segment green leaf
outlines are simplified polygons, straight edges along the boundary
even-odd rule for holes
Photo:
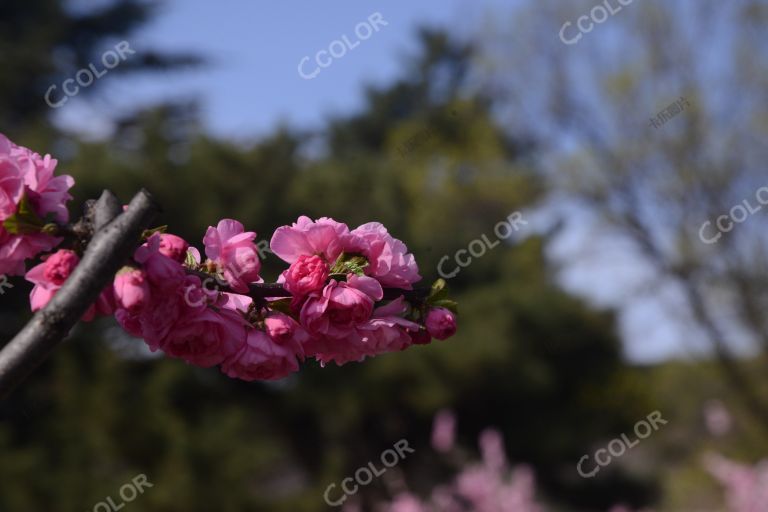
[[[446,281],[443,279],[438,279],[432,286],[429,294],[427,298],[426,302],[430,304],[436,301],[442,300],[448,298],[448,291],[446,287]]]
[[[194,269],[196,268],[198,264],[193,255],[192,256],[192,252],[188,249],[187,253],[186,253],[184,265],[189,268]]]
[[[45,224],[44,220],[39,217],[33,210],[25,194],[20,200],[17,212],[8,218],[3,223],[3,227],[11,234],[27,234],[40,233]]]
[[[269,301],[269,307],[274,310],[278,311],[290,316],[294,316],[290,306],[292,299],[290,298],[281,298],[273,301]]]
[[[443,278],[438,278],[433,284],[431,288],[431,292],[430,295],[436,294],[437,293],[443,290],[446,286],[446,282]]]
[[[164,233],[167,231],[168,225],[163,225],[150,229],[144,230],[142,234],[142,239],[146,239],[150,238],[153,234],[158,233]]]
[[[369,264],[368,260],[363,255],[342,253],[334,263],[330,270],[330,274],[347,274],[352,273],[359,276],[364,275],[364,270]]]
[[[455,314],[458,314],[458,303],[455,301],[447,299],[442,299],[444,300],[439,300],[431,303],[430,305],[434,307],[442,307],[449,310]]]

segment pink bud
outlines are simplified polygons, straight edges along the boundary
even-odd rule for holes
[[[189,244],[182,238],[172,234],[161,234],[160,237],[159,252],[165,256],[170,258],[180,263],[184,263],[186,258],[186,254]]]
[[[117,274],[114,280],[114,291],[117,303],[122,308],[133,314],[141,312],[149,302],[150,292],[150,288],[144,272],[138,269],[129,269],[121,271]]]
[[[450,311],[444,308],[439,307],[430,309],[425,322],[426,327],[430,335],[439,340],[444,340],[454,335],[457,328],[455,315]]]

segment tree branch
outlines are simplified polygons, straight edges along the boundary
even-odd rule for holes
[[[146,229],[159,208],[147,191],[142,190],[131,201],[126,211],[121,213],[122,209],[116,197],[106,190],[91,209],[88,216],[92,224],[94,235],[85,252],[82,259],[62,287],[45,307],[35,315],[27,324],[0,352],[0,400],[4,399],[28,374],[32,372],[65,337],[111,281],[114,275],[139,242],[141,233]]]
[[[285,289],[281,283],[257,283],[249,285],[249,291],[246,295],[254,299],[259,300],[270,298],[283,298],[293,296],[290,292]],[[395,288],[383,288],[384,293],[383,300],[393,300],[402,295],[406,300],[413,301],[417,301],[427,299],[431,288],[418,288],[410,290]],[[187,273],[200,277],[203,282],[203,286],[207,286],[205,280],[216,281],[220,291],[226,292],[231,291],[225,280],[198,270],[186,269]]]

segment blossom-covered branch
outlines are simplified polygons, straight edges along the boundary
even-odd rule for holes
[[[66,336],[81,317],[94,314],[96,308],[93,304],[111,280],[115,272],[123,263],[137,243],[141,233],[151,221],[157,209],[148,193],[141,191],[131,202],[123,214],[113,195],[106,191],[90,210],[93,218],[93,229],[95,233],[78,268],[74,269],[56,295],[47,297],[46,305],[0,352],[0,399],[4,397],[44,359]],[[47,274],[49,279],[56,280],[56,268]]]
[[[152,211],[147,194],[140,194],[116,220],[110,222],[120,209],[116,200],[111,201],[112,215],[105,221],[99,208],[72,225],[66,205],[74,180],[68,176],[54,176],[56,160],[17,146],[0,136],[0,273],[23,275],[35,285],[30,295],[32,311],[43,310],[2,353],[24,356],[17,339],[47,327],[46,339],[63,338],[77,317],[87,321],[99,314],[112,315],[129,334],[144,340],[150,349],[201,367],[219,366],[227,376],[251,381],[280,379],[298,370],[300,362],[312,357],[321,363],[342,364],[452,336],[456,330],[456,303],[448,298],[443,279],[428,288],[413,289],[421,279],[414,255],[380,223],[370,222],[353,229],[332,219],[300,217],[296,223],[278,228],[271,238],[271,250],[289,265],[274,284],[263,283],[255,235],[236,220],[225,219],[208,228],[203,239],[203,253],[178,236],[166,232],[165,227],[145,230],[146,216]],[[67,310],[67,322],[49,314],[62,308]],[[41,262],[26,272],[26,262],[38,256]],[[68,302],[81,286],[76,307]],[[48,352],[37,351],[33,359],[38,360]]]

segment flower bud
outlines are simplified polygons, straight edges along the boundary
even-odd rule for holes
[[[439,307],[433,308],[428,312],[425,323],[427,330],[431,336],[439,340],[444,340],[454,335],[457,328],[455,315],[447,309]]]
[[[150,289],[145,274],[142,270],[128,267],[124,267],[115,277],[113,286],[116,300],[119,306],[124,309],[133,314],[138,313],[144,309],[149,302],[150,294]]]

